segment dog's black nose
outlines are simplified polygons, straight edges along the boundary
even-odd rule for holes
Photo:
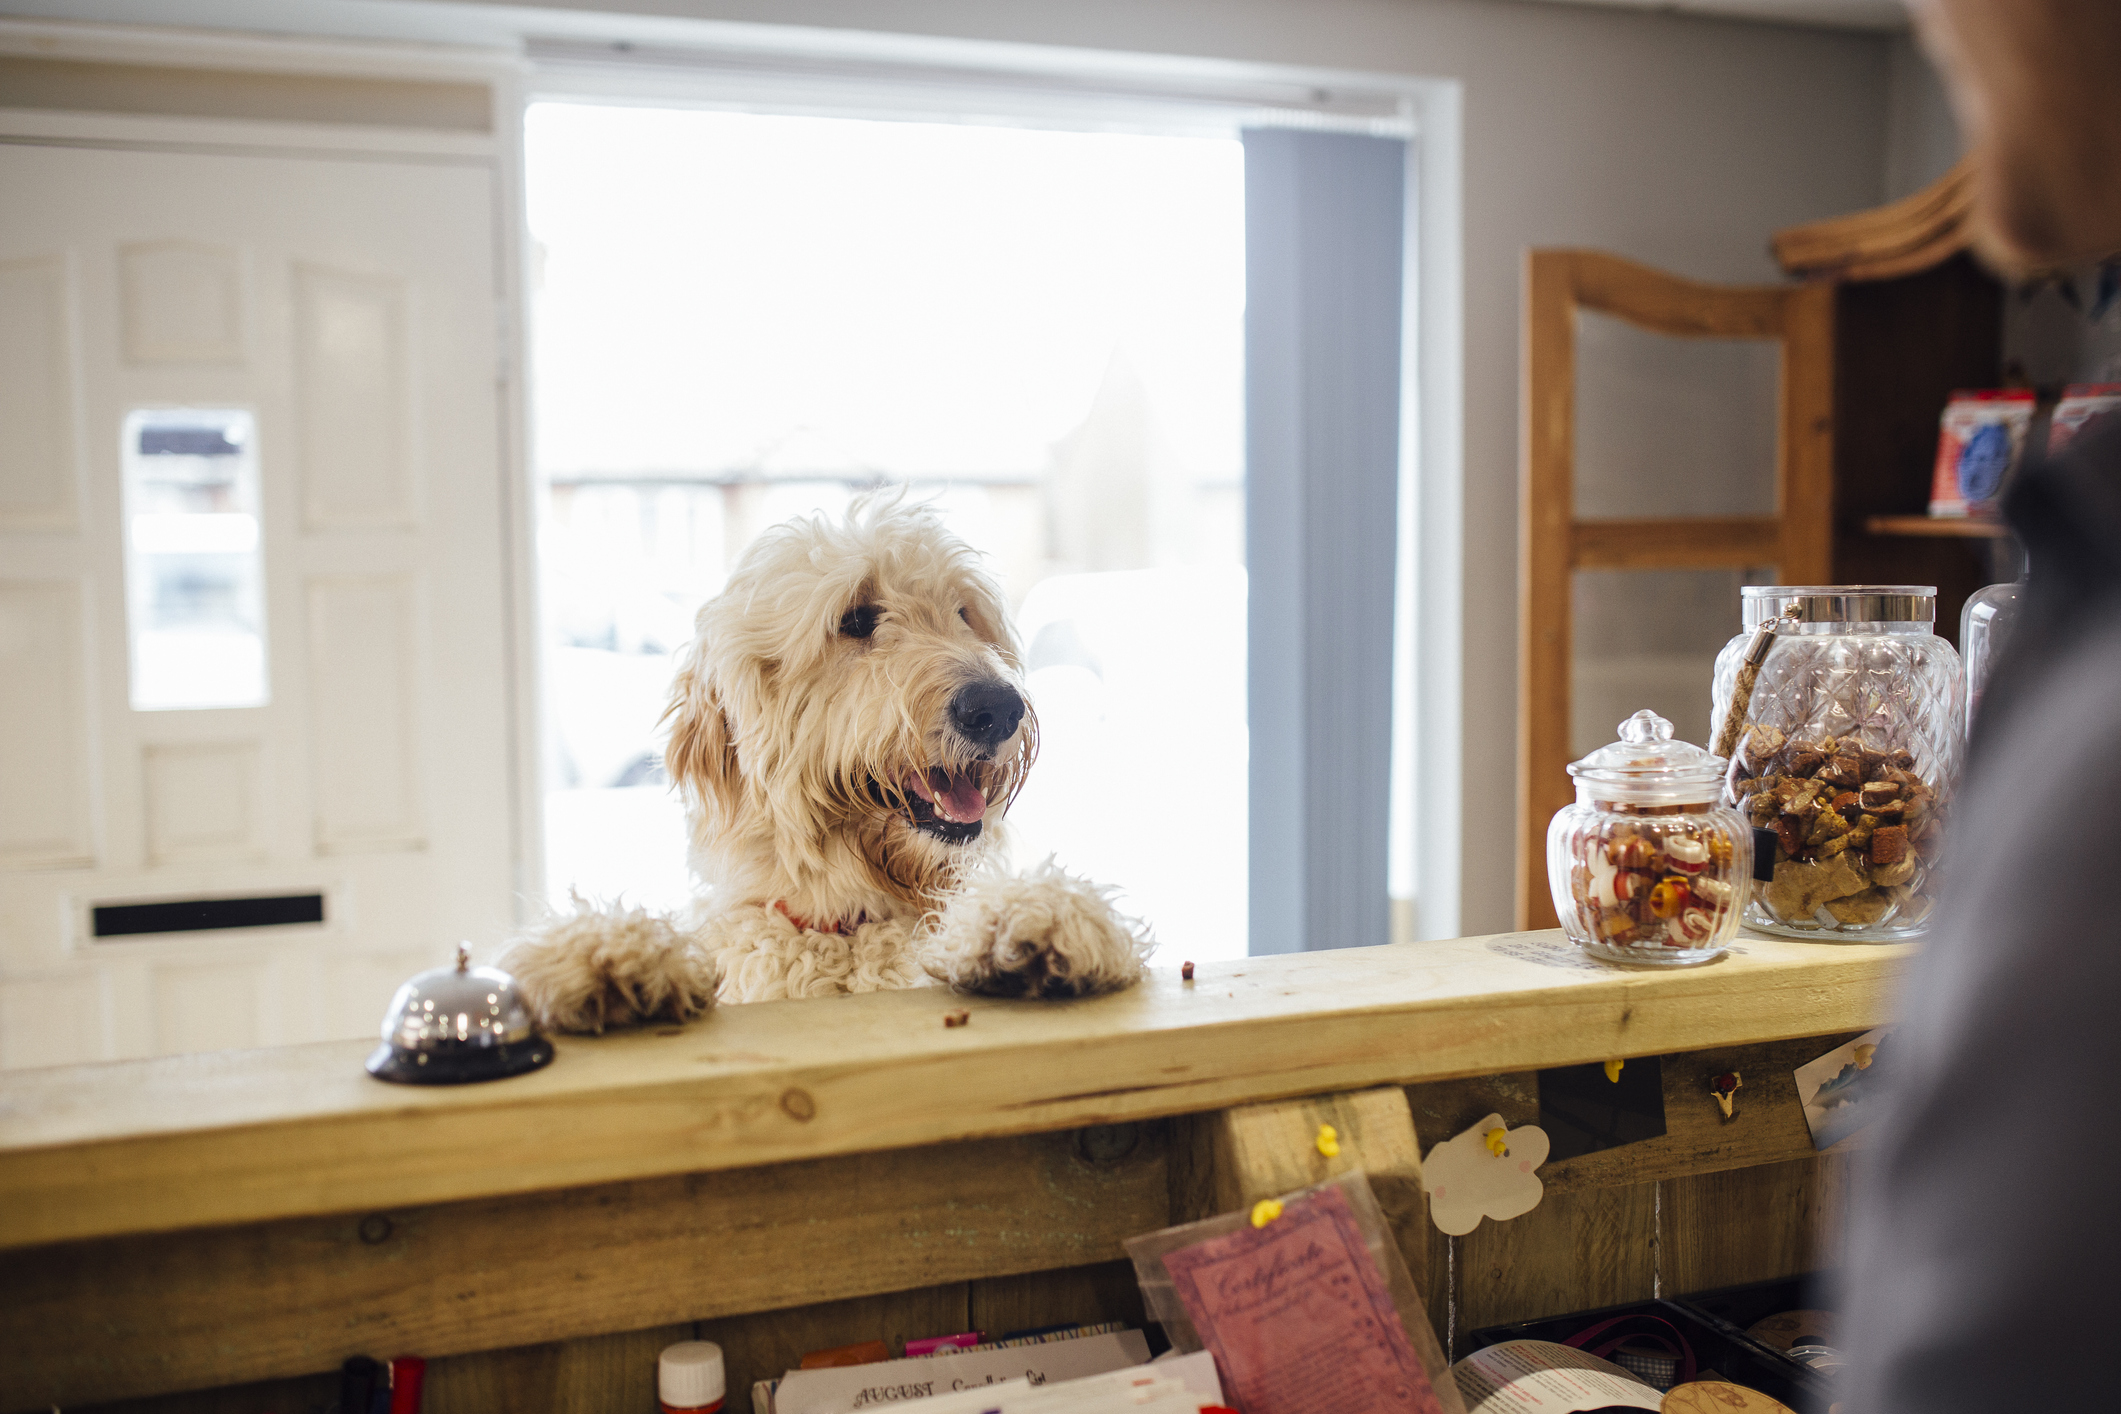
[[[1014,734],[1025,712],[1025,704],[1019,693],[1006,682],[988,681],[966,685],[951,699],[949,710],[952,722],[961,734],[982,749],[991,750]]]

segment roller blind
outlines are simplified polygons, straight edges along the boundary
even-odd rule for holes
[[[1264,127],[1244,131],[1247,259],[1246,352],[1250,950],[1256,954],[1375,944],[1389,937],[1387,857],[1390,795],[1394,587],[1398,497],[1407,144],[1397,138]]]

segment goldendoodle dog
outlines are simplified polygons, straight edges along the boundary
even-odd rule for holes
[[[671,691],[666,766],[688,809],[691,866],[705,887],[686,914],[674,917],[585,904],[536,928],[502,960],[545,1025],[575,1032],[652,1018],[687,1019],[712,1003],[823,996],[940,983],[993,995],[1073,996],[1122,988],[1139,980],[1151,945],[1140,925],[1115,911],[1105,890],[1047,864],[1019,876],[1006,872],[1005,812],[1036,756],[1036,719],[1023,695],[1023,660],[999,590],[973,553],[926,508],[872,496],[840,519],[805,517],[765,532],[743,555],[723,592],[702,607]]]

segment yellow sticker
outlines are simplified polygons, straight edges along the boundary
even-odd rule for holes
[[[1604,1072],[1610,1083],[1617,1083],[1625,1063],[1623,1059],[1608,1059],[1604,1064]]]
[[[1488,1131],[1485,1136],[1485,1144],[1489,1151],[1497,1157],[1506,1157],[1508,1152],[1507,1145],[1507,1131],[1499,1127]]]
[[[1321,1155],[1329,1158],[1338,1156],[1340,1152],[1337,1131],[1331,1124],[1322,1124],[1319,1128],[1315,1141],[1316,1148]]]
[[[1261,1228],[1282,1216],[1283,1206],[1279,1201],[1272,1199],[1263,1199],[1256,1203],[1251,1210],[1251,1224],[1256,1228]]]

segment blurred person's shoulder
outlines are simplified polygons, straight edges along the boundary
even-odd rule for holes
[[[2121,724],[2121,416],[2090,427],[2065,453],[2031,467],[2006,498],[2006,513],[2028,552],[2030,571],[2018,619],[1994,666],[1975,727],[1967,774],[1951,827],[1950,913],[1958,915],[1945,933],[2014,940],[2014,949],[2079,951],[2070,936],[2106,927],[2115,893],[2104,885],[2121,861]]]
[[[2005,515],[2026,553],[2029,573],[2017,623],[1996,664],[1974,732],[1974,764],[2007,753],[2007,743],[2051,715],[2039,709],[2065,672],[2095,670],[2119,651],[2109,630],[2121,617],[2121,414],[2110,414],[2088,425],[2065,452],[2032,464],[2005,496]],[[2121,714],[2121,698],[2112,707]]]

